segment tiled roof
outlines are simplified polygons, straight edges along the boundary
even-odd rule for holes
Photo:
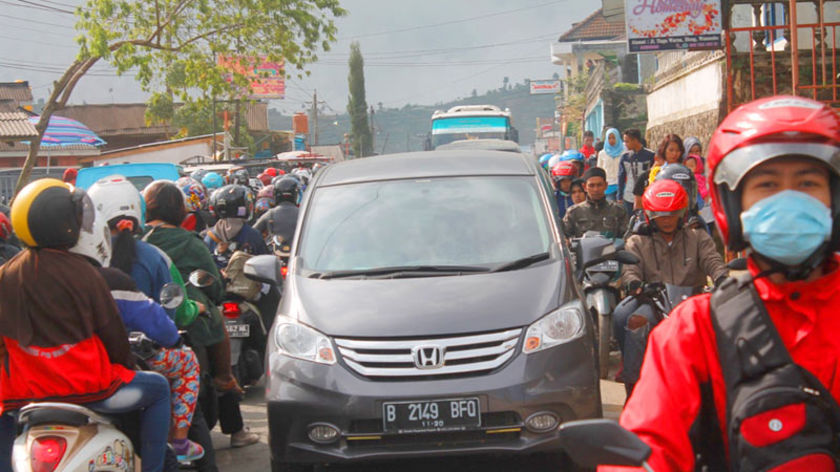
[[[68,106],[56,112],[56,114],[82,122],[98,135],[106,139],[116,135],[143,135],[174,134],[177,130],[170,126],[157,124],[150,126],[146,124],[145,113],[147,105],[142,103],[134,104],[105,104]],[[267,103],[255,103],[244,108],[243,115],[247,119],[248,129],[253,131],[268,130]]]
[[[23,81],[21,82],[12,82],[0,83],[0,100],[9,100],[13,101],[17,104],[23,102],[32,102],[33,98],[28,82]]]
[[[39,149],[39,155],[44,156],[48,155],[57,156],[63,155],[70,152],[77,154],[82,153],[92,155],[100,155],[100,149],[95,146],[83,144],[73,144],[75,145],[53,146],[42,145]],[[0,153],[14,153],[24,155],[28,152],[29,144],[18,141],[11,143],[4,141],[0,137]]]
[[[625,38],[625,23],[615,23],[607,22],[603,14],[603,10],[599,9],[582,21],[573,25],[572,28],[563,34],[558,38],[558,42],[568,42],[594,40],[615,40]]]
[[[34,125],[30,123],[27,114],[20,112],[0,112],[0,139],[7,139],[11,140],[26,139],[34,137],[38,134]]]

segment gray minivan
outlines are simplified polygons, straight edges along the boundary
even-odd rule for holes
[[[311,471],[315,464],[457,454],[561,452],[557,433],[560,422],[602,416],[593,326],[573,274],[573,261],[558,221],[550,183],[532,159],[518,153],[472,150],[398,154],[350,161],[326,167],[314,178],[303,201],[282,300],[268,339],[266,388],[272,471]]]

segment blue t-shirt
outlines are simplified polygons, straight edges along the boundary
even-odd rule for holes
[[[165,284],[173,282],[171,276],[167,262],[159,249],[145,242],[137,240],[135,243],[137,258],[131,270],[130,275],[134,281],[139,291],[155,301],[159,302],[160,291]]]

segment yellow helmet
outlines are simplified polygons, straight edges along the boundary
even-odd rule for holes
[[[47,178],[37,180],[25,186],[15,198],[11,208],[11,218],[14,231],[20,240],[29,247],[43,247],[70,248],[77,243],[80,230],[86,219],[93,221],[94,210],[84,191],[56,179]]]

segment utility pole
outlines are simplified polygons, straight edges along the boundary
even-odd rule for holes
[[[375,121],[375,111],[373,105],[371,105],[369,114],[370,118],[371,144],[371,151],[375,153],[375,138],[376,134]]]
[[[318,145],[319,141],[319,131],[318,120],[319,106],[327,103],[324,101],[318,101],[317,94],[317,90],[313,90],[313,98],[311,104],[311,108],[310,113],[311,117],[310,136],[310,146],[314,145]]]

